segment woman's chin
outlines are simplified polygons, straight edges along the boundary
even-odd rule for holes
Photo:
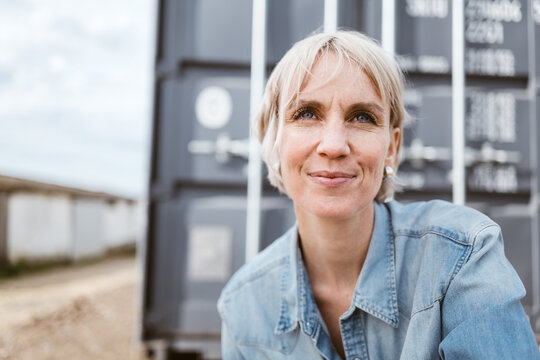
[[[297,212],[299,211],[307,213],[320,219],[341,221],[346,220],[353,218],[363,211],[365,207],[359,206],[358,207],[359,203],[355,202],[350,204],[345,200],[340,201],[336,201],[331,203],[322,203],[317,206],[301,207],[303,206],[295,206]]]

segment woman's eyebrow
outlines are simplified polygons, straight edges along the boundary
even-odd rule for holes
[[[372,112],[378,112],[382,114],[384,113],[384,108],[380,105],[378,103],[372,102],[359,102],[354,104],[353,104],[349,107],[355,109],[365,109]]]
[[[316,100],[303,100],[302,99],[295,101],[291,102],[289,106],[287,107],[286,111],[292,111],[296,109],[304,107],[325,108],[324,104]],[[383,114],[384,112],[384,108],[376,102],[357,102],[348,106],[349,109],[362,109]]]
[[[286,110],[291,111],[299,108],[306,107],[324,108],[324,106],[321,102],[314,100],[298,100],[290,103]]]

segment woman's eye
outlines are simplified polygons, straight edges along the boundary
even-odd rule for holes
[[[365,113],[361,113],[356,115],[355,114],[354,121],[362,123],[375,123],[375,119],[370,115]]]
[[[309,110],[301,110],[296,113],[294,117],[295,120],[303,120],[301,119],[308,120],[315,119],[315,113]]]

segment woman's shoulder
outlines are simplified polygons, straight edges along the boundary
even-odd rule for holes
[[[276,277],[276,271],[288,261],[290,247],[296,230],[296,226],[294,226],[272,243],[234,273],[222,291],[220,299],[221,302],[226,301],[228,298],[241,295],[245,288],[252,288],[258,283],[268,281],[268,278]]]
[[[470,207],[457,205],[451,203],[443,200],[434,200],[422,202],[402,203],[393,200],[387,203],[388,208],[391,214],[392,227],[395,235],[407,235],[417,237],[421,237],[427,234],[435,234],[452,241],[466,245],[473,245],[479,233],[489,228],[493,228],[496,232],[500,231],[498,225],[486,215]]]
[[[221,293],[217,306],[222,321],[226,323],[231,336],[237,341],[247,342],[255,344],[264,344],[268,346],[274,343],[273,332],[280,316],[281,296],[280,286],[282,281],[284,272],[290,262],[290,255],[291,243],[295,238],[296,227],[293,227],[238,270],[231,278]]]
[[[502,238],[499,226],[488,217],[480,212],[469,207],[455,205],[445,201],[436,200],[425,202],[418,202],[403,204],[393,201],[386,204],[390,214],[395,244],[396,277],[400,310],[410,318],[445,299],[449,289],[458,287],[460,282],[477,281],[482,284],[491,284],[493,268],[507,269],[508,291],[512,288],[515,294],[520,294],[521,284],[504,255]],[[478,294],[470,295],[467,300],[472,301]],[[455,311],[462,311],[457,307]]]

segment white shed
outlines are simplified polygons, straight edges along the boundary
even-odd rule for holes
[[[77,260],[83,258],[100,256],[120,248],[133,247],[143,238],[145,226],[145,206],[143,201],[130,199],[101,192],[95,192],[69,187],[0,175],[0,264],[14,264],[21,261],[30,262],[40,262],[62,260]]]

